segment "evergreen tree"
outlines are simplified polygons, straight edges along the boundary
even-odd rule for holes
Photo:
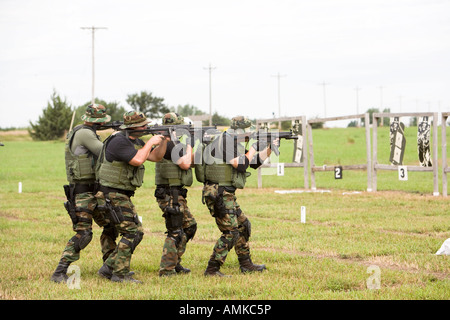
[[[129,94],[126,101],[133,109],[137,111],[142,112],[150,119],[155,118],[159,118],[170,111],[169,107],[163,103],[164,99],[165,98],[153,97],[151,92],[141,91],[140,94]]]
[[[39,118],[36,124],[34,124],[30,121],[31,128],[28,129],[29,133],[33,140],[39,140],[43,141],[50,140],[55,140],[61,138],[70,125],[72,114],[71,106],[67,102],[65,98],[63,101],[54,89],[51,99],[48,103],[47,108],[43,110],[43,114]]]

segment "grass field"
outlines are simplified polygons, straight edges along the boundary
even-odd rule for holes
[[[448,256],[436,256],[435,252],[450,235],[450,197],[433,196],[432,173],[409,173],[409,181],[399,181],[396,172],[383,172],[378,175],[378,193],[366,193],[367,177],[364,171],[345,172],[343,180],[334,180],[333,172],[317,173],[317,188],[328,192],[306,192],[303,185],[303,168],[285,168],[285,176],[263,175],[263,189],[257,189],[256,170],[249,179],[247,189],[237,191],[238,202],[252,223],[252,236],[250,240],[253,262],[266,264],[268,272],[240,275],[236,254],[231,252],[222,270],[232,278],[204,278],[203,273],[215,242],[220,234],[206,207],[201,202],[201,185],[197,182],[189,189],[188,204],[198,223],[198,231],[183,257],[183,265],[192,269],[192,274],[167,278],[157,277],[164,236],[165,225],[153,195],[154,164],[148,162],[144,185],[133,200],[143,220],[145,237],[133,255],[132,268],[143,285],[112,283],[99,277],[96,273],[102,264],[99,240],[101,229],[95,225],[93,242],[82,251],[80,260],[74,263],[80,270],[80,289],[72,289],[64,284],[56,284],[49,281],[66,243],[73,235],[69,218],[62,204],[66,200],[62,187],[65,183],[64,145],[63,141],[33,142],[25,135],[0,133],[0,141],[6,145],[0,148],[0,299],[143,299],[236,299],[287,300],[310,299],[360,299],[364,300],[431,299],[448,300],[450,296],[450,261]],[[315,165],[365,163],[365,145],[363,128],[314,130]],[[379,130],[379,159],[388,159],[388,128]],[[404,163],[418,165],[415,144],[407,147]],[[290,162],[292,144],[282,141],[280,162]],[[306,223],[300,223],[300,206],[306,206]],[[298,189],[304,193],[279,194],[276,190]],[[379,278],[380,289],[373,289],[371,278]],[[406,141],[415,141],[415,133],[412,127]],[[22,182],[23,193],[18,193],[18,182]],[[379,267],[379,276],[369,271]]]

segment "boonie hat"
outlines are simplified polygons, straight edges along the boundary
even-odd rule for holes
[[[177,113],[171,112],[173,113],[168,113],[163,116],[162,120],[162,124],[165,125],[175,125],[184,124],[184,117],[180,115]]]
[[[129,112],[125,112],[123,116],[124,122],[120,127],[120,129],[124,129],[128,128],[139,127],[143,126],[151,122],[151,120],[147,119],[147,118],[144,113],[136,111],[127,111]]]
[[[111,120],[111,116],[106,114],[106,109],[103,105],[99,104],[90,104],[86,109],[86,110],[85,114],[81,116],[82,120],[87,122],[96,123],[108,122]]]
[[[231,123],[230,128],[234,130],[239,129],[245,129],[249,128],[252,126],[252,122],[246,117],[242,116],[236,116],[231,119]],[[248,130],[244,130],[246,131]]]

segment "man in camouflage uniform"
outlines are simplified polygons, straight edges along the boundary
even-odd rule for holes
[[[219,270],[224,263],[230,250],[234,247],[236,252],[242,273],[258,271],[262,271],[266,269],[265,265],[259,265],[253,264],[250,255],[249,239],[251,234],[251,225],[249,220],[242,211],[236,200],[235,190],[244,188],[246,177],[250,174],[245,171],[249,166],[254,169],[258,168],[271,153],[270,147],[256,141],[248,150],[234,137],[227,132],[223,132],[204,149],[203,158],[205,165],[205,181],[203,191],[203,198],[211,214],[215,219],[217,225],[222,234],[216,243],[205,271],[205,276],[224,276]],[[252,125],[246,117],[238,116],[233,118],[230,133],[246,130]]]
[[[181,258],[185,251],[187,242],[193,238],[197,229],[197,224],[188,207],[186,198],[188,190],[184,187],[192,185],[193,179],[191,165],[193,163],[194,157],[191,144],[175,143],[171,140],[167,145],[166,153],[161,161],[155,164],[155,182],[156,186],[155,195],[157,202],[163,213],[167,230],[167,236],[164,243],[159,272],[159,276],[170,276],[179,273],[189,273],[191,270],[180,265]],[[162,125],[178,125],[184,123],[184,118],[176,113],[167,113],[162,120]]]
[[[106,114],[106,108],[98,104],[88,105],[85,113],[81,118],[85,123],[75,127],[72,131],[68,133],[65,148],[65,158],[67,178],[70,184],[64,186],[68,200],[65,205],[72,220],[73,230],[77,233],[68,242],[63,252],[59,263],[51,278],[53,282],[62,282],[67,280],[67,269],[71,263],[77,261],[80,257],[80,251],[88,245],[92,239],[92,220],[94,219],[97,224],[104,229],[100,239],[103,256],[104,261],[116,246],[115,240],[117,236],[115,229],[96,207],[98,202],[94,196],[95,173],[94,169],[95,163],[103,145],[96,133],[95,125],[100,125],[110,121],[111,117]]]
[[[123,236],[114,250],[97,273],[102,276],[114,282],[130,282],[141,283],[141,281],[134,279],[130,273],[130,264],[132,255],[144,236],[143,227],[131,198],[134,194],[136,189],[142,185],[145,169],[144,165],[145,160],[157,162],[161,160],[166,150],[167,140],[161,135],[155,135],[145,143],[139,137],[146,133],[134,131],[135,130],[145,129],[150,120],[141,112],[132,111],[124,113],[124,122],[120,129],[124,130],[110,136],[104,143],[96,169],[96,175],[100,186],[96,196],[100,207],[105,208],[105,213],[115,225],[118,232]]]

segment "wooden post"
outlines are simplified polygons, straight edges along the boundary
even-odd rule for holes
[[[258,175],[257,177],[258,189],[262,188],[262,171],[261,173],[262,168],[260,166],[257,170]]]
[[[372,191],[372,171],[373,169],[371,163],[372,163],[371,158],[371,146],[370,139],[371,141],[370,130],[370,120],[369,113],[365,113],[365,123],[366,143],[366,149],[367,169],[367,191],[370,192]],[[359,124],[359,120],[358,118],[358,122]]]
[[[447,174],[448,170],[447,157],[447,147],[446,128],[447,124],[446,126],[447,119],[450,114],[450,113],[442,113],[441,127],[442,137],[442,165],[443,169],[442,170],[442,174],[443,196],[446,197],[448,192],[447,187]]]
[[[433,174],[434,190],[433,195],[438,197],[439,193],[438,178],[438,113],[434,112],[436,113],[433,113]]]
[[[373,145],[372,158],[373,156],[372,165],[373,168],[372,173],[372,191],[376,192],[377,190],[377,171],[376,167],[377,163],[377,119],[373,113],[372,115],[372,129],[373,137],[372,141]]]
[[[307,123],[306,116],[301,116],[302,126],[303,141],[302,148],[303,162],[304,176],[304,188],[307,189],[309,188],[308,169],[308,152],[306,135],[307,129]]]
[[[315,165],[314,164],[313,142],[312,132],[312,128],[310,123],[308,123],[307,127],[308,131],[309,149],[310,158],[309,163],[310,163],[311,181],[311,188],[314,192],[316,190],[315,173],[313,169]]]

